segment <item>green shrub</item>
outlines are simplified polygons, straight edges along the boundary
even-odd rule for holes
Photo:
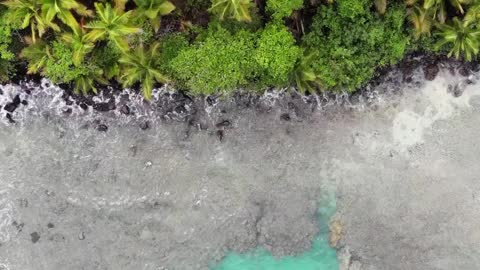
[[[57,41],[53,41],[51,45],[43,43],[37,43],[26,48],[22,51],[22,55],[29,63],[29,73],[38,73],[50,79],[54,83],[69,83],[80,77],[92,74],[93,71],[98,69],[96,66],[88,64],[82,63],[82,65],[74,65],[73,60],[73,53],[72,49],[62,42]]]
[[[185,49],[181,50],[177,57],[172,60],[171,67],[178,79],[195,94],[212,94],[218,91],[229,91],[239,86],[246,85],[250,77],[252,76],[255,63],[251,60],[253,53],[256,34],[242,30],[237,33],[233,34],[215,23],[195,44]]]
[[[382,16],[370,11],[371,1],[362,0],[363,6],[358,7],[355,0],[339,0],[333,5],[320,7],[314,19],[310,33],[304,37],[304,45],[314,51],[317,56],[313,66],[315,73],[319,74],[321,83],[324,88],[353,91],[369,80],[374,74],[376,68],[395,63],[403,57],[406,51],[409,40],[408,35],[402,31],[406,16],[404,8],[397,6],[389,7],[386,14]],[[345,11],[350,9],[350,13]]]
[[[104,75],[106,79],[111,79],[119,75],[120,70],[118,61],[121,55],[121,52],[115,44],[107,42],[101,46],[97,46],[93,52],[91,59],[95,62],[93,63],[104,71]]]
[[[292,16],[291,15],[294,10],[302,9],[303,5],[303,0],[268,0],[266,5],[266,9],[268,13],[272,15],[272,17],[276,20],[280,20],[286,17]]]
[[[352,19],[360,15],[360,16],[369,12],[369,7],[372,3],[372,1],[370,0],[337,0],[339,1],[335,1],[338,8],[337,12],[338,12],[339,17]]]
[[[171,77],[174,75],[173,70],[171,64],[174,59],[178,56],[179,52],[188,47],[189,43],[185,35],[181,33],[172,33],[174,34],[169,34],[163,37],[160,41],[160,57],[159,61],[161,64],[161,70],[167,74]]]
[[[273,24],[274,25],[269,25],[263,30],[257,43],[257,47],[254,53],[254,58],[259,67],[257,72],[260,74],[260,86],[285,86],[289,81],[289,75],[291,74],[298,59],[301,55],[302,51],[299,47],[295,45],[295,40],[292,35],[285,26]]]
[[[15,56],[10,50],[10,46],[12,42],[12,39],[10,26],[4,24],[0,24],[0,81],[7,81],[12,70],[13,65],[12,64],[12,59],[13,61]],[[0,16],[0,20],[3,20],[2,16]]]

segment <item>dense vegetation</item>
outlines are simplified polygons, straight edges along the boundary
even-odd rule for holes
[[[476,60],[480,47],[480,0],[254,0],[103,0],[96,1],[76,0],[0,0],[0,81],[7,81],[24,66],[30,74],[40,74],[55,83],[70,84],[76,91],[85,93],[96,92],[97,86],[117,81],[127,87],[138,87],[148,100],[156,84],[169,83],[194,94],[207,94],[228,93],[234,89],[243,88],[253,91],[262,91],[267,88],[295,86],[300,92],[333,91],[354,91],[371,79],[379,68],[394,64],[403,58],[407,52],[416,50],[443,53],[468,61]]]

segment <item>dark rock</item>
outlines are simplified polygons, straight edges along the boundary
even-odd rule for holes
[[[290,121],[291,119],[290,115],[287,113],[283,113],[282,115],[281,113],[280,119],[284,121]]]
[[[125,115],[129,115],[130,113],[130,109],[128,105],[123,105],[120,110],[121,113]]]
[[[31,91],[34,89],[30,88],[28,89],[26,89],[25,92],[27,95],[31,95]]]
[[[0,95],[3,95],[3,91],[4,90],[0,89]]]
[[[216,133],[217,138],[221,141],[223,141],[224,135],[224,131],[222,130],[217,130]]]
[[[10,113],[14,112],[17,107],[17,106],[12,103],[8,103],[4,106],[4,110],[10,112]]]
[[[69,100],[65,100],[65,104],[68,106],[74,105],[73,104],[74,102],[73,101],[68,99]]]
[[[454,97],[460,97],[463,93],[463,89],[461,89],[461,88],[458,84],[456,85],[455,86],[452,93]]]
[[[186,109],[184,105],[179,105],[175,107],[174,110],[176,113],[181,114],[186,112]]]
[[[28,106],[28,101],[27,100],[23,100],[22,99],[21,104],[26,106],[27,104]]]
[[[38,232],[34,232],[30,234],[32,243],[34,243],[38,242],[40,238],[40,234]]]
[[[53,223],[52,224],[51,222],[47,224],[47,227],[50,228],[54,228],[55,227]]]
[[[13,100],[14,101],[7,103],[3,109],[11,113],[17,109],[17,108],[20,104],[21,103],[19,95],[16,95]]]
[[[68,114],[67,115],[72,113],[72,108],[66,108],[68,109],[64,109],[63,112],[64,114]]]
[[[471,73],[469,69],[464,65],[462,65],[459,69],[458,71],[461,76],[468,77],[470,74]]]
[[[150,124],[149,121],[145,121],[140,124],[140,128],[143,130],[146,130],[150,128]]]
[[[21,231],[22,233],[23,228],[25,224],[23,222],[21,223],[16,222],[18,221],[14,221],[12,222],[12,226],[14,226],[20,234]]]
[[[114,103],[103,102],[101,103],[95,103],[93,106],[94,109],[101,112],[108,112],[106,111],[114,110],[116,106],[115,105]]]
[[[7,113],[6,116],[7,120],[8,118],[9,123],[13,124],[16,123],[14,119],[13,121],[12,115],[9,113]]]
[[[222,128],[229,127],[231,126],[231,122],[228,120],[224,120],[216,124],[217,129],[218,128]]]
[[[84,103],[80,103],[79,107],[80,105],[80,109],[81,107],[83,110],[87,110],[88,108],[88,106]]]
[[[18,94],[14,97],[13,102],[14,104],[19,105],[21,101],[20,98],[20,96]]]
[[[216,98],[211,96],[208,96],[206,99],[206,101],[209,106],[213,106],[216,102]]]
[[[106,132],[108,130],[108,126],[105,125],[105,124],[101,124],[97,126],[97,130],[101,132]]]
[[[437,64],[433,63],[434,64],[430,64],[423,68],[424,72],[425,79],[431,81],[435,79],[438,74],[440,70]]]
[[[297,108],[295,104],[292,102],[288,102],[287,106],[289,110],[295,110]]]

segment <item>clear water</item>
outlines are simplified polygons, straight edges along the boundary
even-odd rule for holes
[[[335,200],[330,195],[330,199],[322,201],[324,206],[319,208],[318,215],[320,230],[319,234],[314,241],[311,249],[304,253],[296,256],[289,256],[281,258],[277,258],[273,256],[267,251],[261,248],[255,250],[244,254],[232,253],[228,255],[217,265],[211,268],[214,270],[337,270],[339,267],[335,249],[331,248],[328,242],[328,221],[335,212],[336,206]]]

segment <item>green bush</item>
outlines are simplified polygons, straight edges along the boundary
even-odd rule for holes
[[[338,9],[337,10],[339,17],[352,19],[356,17],[357,16],[361,16],[369,12],[370,6],[373,2],[370,0],[339,0],[335,2]]]
[[[284,86],[289,83],[289,76],[292,72],[296,63],[302,52],[301,48],[295,45],[295,40],[292,35],[285,26],[272,24],[268,26],[262,31],[253,56],[259,67],[257,72],[260,76],[260,86],[275,86],[279,87]]]
[[[174,34],[169,34],[163,37],[160,41],[160,57],[159,61],[161,65],[160,69],[171,77],[174,77],[173,69],[171,65],[173,60],[178,56],[179,52],[188,47],[189,43],[185,35],[181,33],[172,33]]]
[[[15,55],[10,51],[10,46],[12,42],[12,39],[10,26],[2,24],[0,24],[0,81],[7,81],[12,70],[12,65],[11,61],[14,60]],[[2,18],[0,15],[0,21]]]
[[[353,91],[371,79],[375,72],[376,68],[395,63],[404,56],[409,42],[409,37],[403,30],[406,13],[403,7],[397,6],[388,7],[386,14],[382,16],[370,11],[371,1],[362,0],[362,7],[357,6],[357,0],[339,0],[333,5],[320,7],[315,17],[309,34],[304,37],[304,46],[316,52],[313,68],[319,76],[322,88]]]
[[[118,61],[121,55],[121,52],[115,44],[107,42],[101,46],[97,46],[93,52],[91,58],[94,62],[94,65],[99,67],[104,71],[103,73],[106,79],[111,79],[119,75],[120,70],[119,66]]]
[[[266,9],[269,14],[276,20],[280,20],[286,17],[292,16],[291,15],[294,10],[302,9],[303,5],[303,0],[268,0],[266,5]]]
[[[37,43],[26,48],[22,51],[22,55],[29,63],[29,73],[38,73],[50,79],[54,83],[68,83],[73,81],[78,78],[91,75],[99,68],[90,64],[74,65],[73,60],[73,53],[72,49],[62,42],[58,41],[53,41],[51,44]]]
[[[252,76],[255,63],[251,59],[254,49],[256,34],[246,31],[239,31],[238,33],[232,34],[218,24],[214,24],[194,45],[180,51],[177,57],[172,60],[171,67],[178,79],[195,94],[212,94],[216,92],[232,90],[239,86],[246,85],[250,77]]]

